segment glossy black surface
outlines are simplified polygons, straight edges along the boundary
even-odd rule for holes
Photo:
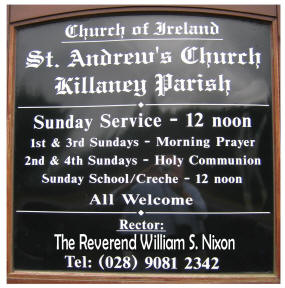
[[[150,15],[128,15],[85,18],[25,27],[17,30],[16,53],[16,81],[14,169],[14,269],[43,270],[67,270],[63,255],[85,255],[93,260],[93,268],[79,271],[102,271],[95,263],[101,254],[124,255],[124,251],[56,251],[54,234],[58,233],[76,239],[81,232],[92,238],[107,238],[128,237],[117,232],[119,220],[129,208],[121,207],[119,202],[110,207],[97,207],[89,205],[92,195],[110,193],[119,188],[121,184],[88,184],[85,180],[82,185],[68,184],[41,184],[41,175],[78,175],[87,177],[91,173],[117,176],[141,172],[149,166],[142,159],[149,158],[151,164],[156,154],[177,155],[185,159],[185,173],[204,199],[207,212],[270,212],[266,214],[207,215],[203,220],[206,235],[213,234],[218,238],[235,238],[237,248],[233,251],[190,251],[143,251],[139,248],[134,253],[139,260],[150,255],[183,258],[187,256],[220,257],[220,269],[216,271],[198,270],[202,273],[221,272],[273,272],[273,215],[273,166],[271,65],[270,26],[261,22],[191,15],[154,14]],[[122,25],[130,27],[149,22],[151,27],[158,21],[179,25],[186,21],[200,24],[214,22],[220,26],[220,33],[211,38],[224,38],[220,41],[197,41],[191,40],[141,41],[68,44],[60,43],[67,40],[64,34],[65,27],[70,24],[83,24],[87,26]],[[147,79],[147,94],[142,97],[136,97],[131,93],[55,95],[56,77],[79,77],[94,76],[97,81]],[[105,49],[112,53],[119,52],[123,53],[149,51],[157,51],[158,46],[160,51],[171,51],[173,63],[163,64],[156,63],[133,65],[111,65],[104,67],[66,67],[71,61],[70,52],[78,48],[82,54],[93,54]],[[190,78],[202,73],[206,79],[222,74],[231,80],[231,89],[229,97],[222,92],[170,92],[164,97],[158,97],[155,88],[155,77],[157,73],[165,74],[171,73],[177,78]],[[181,62],[179,54],[187,46],[205,47],[208,51],[227,51],[240,53],[252,47],[261,53],[261,64],[259,70],[253,65],[213,65],[209,68],[200,64],[187,65]],[[114,117],[137,117],[141,112],[144,116],[161,117],[163,123],[161,128],[100,128],[100,116],[106,112]],[[50,130],[33,130],[33,119],[37,114],[49,119],[64,119],[72,115],[76,118],[94,118],[89,132],[85,132],[80,129]],[[261,166],[193,166],[186,162],[190,154],[202,157],[258,157],[263,161]],[[156,136],[168,136],[173,139],[188,138],[210,139],[212,147],[155,147]],[[38,69],[24,68],[27,56],[31,50],[51,51],[59,68],[42,67]],[[128,157],[137,158],[138,164],[130,167],[116,166],[87,166],[87,159],[90,154],[99,157]],[[105,148],[92,148],[87,145],[91,136],[103,139],[139,139],[139,146],[130,149],[117,147]],[[212,117],[251,117],[253,128],[212,128]],[[103,215],[18,213],[17,210],[62,211],[121,211],[123,215]],[[254,147],[235,148],[231,147],[215,147],[215,139],[219,136],[229,139],[256,139]],[[135,104],[144,103],[143,107],[69,108],[44,109],[40,108],[24,109],[19,107],[34,106],[58,106]],[[81,166],[51,166],[47,163],[55,155],[62,161],[69,156],[80,156],[85,164]],[[198,112],[204,115],[204,128],[186,128],[186,114]],[[169,103],[226,104],[265,104],[270,106],[184,106],[180,105],[162,106],[149,106],[144,104],[165,104]],[[243,184],[213,184],[214,176],[243,176]],[[46,161],[44,166],[24,166],[26,155],[39,159],[43,155]],[[192,231],[181,225],[168,237],[186,239]],[[140,264],[134,272],[184,273],[182,259],[176,271],[145,270]],[[85,139],[85,147],[67,148],[63,145],[69,137],[75,140]],[[31,138],[44,139],[49,143],[47,148],[30,148]],[[137,220],[149,219],[166,223],[171,222],[167,216],[145,216],[137,216]],[[196,175],[207,173],[210,180],[208,184],[195,183]],[[133,211],[161,211],[167,208],[135,207]],[[50,144],[56,137],[61,141],[61,148],[51,148]],[[192,215],[181,215],[182,222],[191,222]],[[153,193],[155,188],[151,184],[146,192]],[[135,38],[127,31],[124,39]],[[170,117],[177,117],[179,122],[169,122]],[[144,139],[149,139],[152,144],[145,144]],[[139,37],[158,38],[153,35]],[[191,270],[186,273],[198,272]]]

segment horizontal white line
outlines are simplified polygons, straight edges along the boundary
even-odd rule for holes
[[[271,212],[167,212],[161,211],[163,212],[145,212],[145,214],[181,214],[198,215],[246,215],[263,214],[271,214]]]
[[[226,103],[168,103],[164,104],[145,104],[145,106],[241,106],[258,107],[268,107],[271,105],[267,104],[248,104]]]
[[[184,180],[190,180],[190,177],[184,177]]]
[[[21,109],[56,109],[77,108],[99,108],[120,107],[136,107],[139,105],[135,104],[115,104],[113,105],[86,105],[82,106],[78,105],[63,106],[65,105],[59,106],[19,106],[16,108]],[[165,104],[145,104],[145,106],[238,106],[259,107],[268,107],[271,105],[267,104],[235,104],[223,103],[225,104],[219,103],[169,103]]]
[[[99,40],[77,40],[65,41],[61,41],[62,44],[69,44],[88,43],[99,43],[116,42],[120,42],[139,41],[186,41],[211,41],[223,41],[223,39],[221,38],[147,38],[143,39],[119,39]]]
[[[126,230],[122,229],[124,230],[116,230],[116,232],[166,232],[166,230]]]
[[[82,106],[78,105],[72,106],[51,106],[19,106],[16,108],[21,109],[55,109],[72,108],[100,108],[117,107],[135,107],[138,105],[136,104],[116,104],[112,105],[86,105]]]
[[[47,211],[33,210],[16,210],[16,213],[27,213],[44,214],[137,214],[137,212],[129,212],[117,211],[107,212],[89,211],[51,211],[45,210]]]
[[[16,210],[16,213],[24,213],[45,214],[136,214],[139,212],[135,212],[115,211],[100,212],[96,211],[59,211],[39,210]],[[167,212],[162,211],[160,212],[145,212],[145,214],[175,214],[204,215],[242,215],[263,214],[271,214],[271,212]]]
[[[143,141],[146,143],[150,143],[152,141],[148,140]]]
[[[148,159],[143,159],[144,162],[148,162],[150,160]]]
[[[170,122],[177,122],[179,120],[176,118],[170,118]]]

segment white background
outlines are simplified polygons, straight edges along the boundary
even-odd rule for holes
[[[6,285],[6,217],[7,213],[6,208],[7,207],[6,196],[7,191],[6,184],[7,169],[6,168],[6,130],[7,90],[7,5],[18,4],[67,4],[105,4],[121,4],[164,5],[176,5],[180,4],[185,5],[235,4],[242,5],[259,5],[263,4],[274,5],[281,5],[281,32],[283,31],[283,13],[284,8],[281,4],[281,0],[277,1],[257,1],[253,0],[249,1],[210,1],[202,0],[198,1],[194,0],[184,1],[179,0],[175,1],[166,1],[148,0],[140,1],[118,0],[112,1],[108,0],[78,1],[61,1],[57,0],[41,1],[11,1],[1,0],[0,5],[0,35],[1,39],[0,44],[0,65],[1,69],[0,80],[1,94],[0,99],[0,144],[1,142],[0,159],[1,166],[0,173],[0,247],[0,287],[14,287],[17,285]],[[264,285],[260,284],[252,285],[231,285],[227,284],[223,287],[247,288],[244,286],[253,287],[285,287],[284,272],[284,267],[285,263],[284,258],[284,244],[281,248],[281,285]],[[284,167],[284,159],[281,158],[281,242],[285,243],[284,229],[284,217],[285,213],[284,202],[284,192],[283,190],[285,178],[282,172],[282,167]],[[285,110],[282,99],[282,84],[281,86],[281,147],[284,146],[284,125],[283,117]],[[218,287],[221,285],[207,284],[209,285],[185,285],[178,286],[181,287],[197,287],[201,288]],[[48,285],[33,285],[33,287],[52,287],[52,284]],[[281,77],[283,73],[283,60],[281,63]],[[163,288],[167,288],[174,285],[169,285],[163,284]],[[281,47],[283,47],[283,41],[281,33]],[[21,285],[21,287],[32,287],[30,285]],[[82,287],[82,285],[73,285],[73,287]],[[284,56],[281,50],[281,61]],[[281,155],[283,155],[284,149],[281,148]],[[139,285],[141,287],[150,285]],[[115,285],[107,285],[110,286],[117,286]],[[64,287],[65,285],[59,285]]]

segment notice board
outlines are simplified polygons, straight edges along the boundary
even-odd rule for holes
[[[9,131],[11,144],[9,148],[8,226],[9,248],[8,278],[12,281],[64,281],[91,281],[157,282],[170,281],[179,283],[211,281],[234,282],[237,277],[245,282],[278,282],[279,256],[279,142],[278,46],[276,17],[246,17],[240,13],[200,13],[190,10],[138,8],[130,11],[125,7],[99,13],[96,9],[84,14],[68,15],[29,22],[16,22],[10,35],[10,50]]]

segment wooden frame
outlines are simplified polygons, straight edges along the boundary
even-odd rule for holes
[[[7,224],[8,228],[7,235],[7,283],[14,283],[280,283],[280,77],[279,72],[280,68],[279,51],[280,36],[279,27],[280,15],[278,6],[270,5],[252,6],[227,5],[221,6],[217,5],[203,6],[124,6],[72,5],[66,6],[60,5],[19,5],[8,6],[8,64],[7,129],[7,157]],[[212,274],[208,275],[200,274],[182,275],[148,274],[80,273],[23,271],[14,270],[12,261],[13,219],[13,161],[14,101],[15,51],[15,30],[24,25],[73,17],[126,12],[131,13],[147,11],[185,13],[202,13],[216,15],[224,15],[232,17],[242,17],[263,20],[271,23],[273,48],[272,71],[273,110],[274,142],[274,177],[275,201],[274,205],[275,215],[275,250],[274,273],[269,275],[265,274]]]

